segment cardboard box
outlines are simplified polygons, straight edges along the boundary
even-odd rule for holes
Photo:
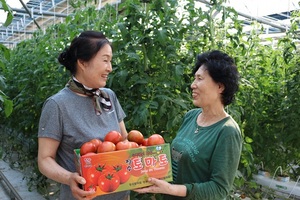
[[[169,182],[173,180],[170,151],[170,144],[161,144],[163,145],[149,146],[117,151],[80,156],[79,149],[74,150],[76,158],[75,161],[78,172],[86,179],[87,183],[83,186],[84,190],[94,190],[97,192],[91,197],[107,194],[149,186],[148,177],[153,177],[165,180]]]

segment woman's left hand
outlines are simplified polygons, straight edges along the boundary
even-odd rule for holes
[[[169,194],[168,190],[169,191],[170,191],[172,186],[171,184],[163,180],[161,180],[154,178],[148,178],[148,182],[152,184],[154,185],[152,185],[147,187],[136,189],[133,191],[140,193],[160,193]]]
[[[150,177],[152,178],[148,178],[148,182],[152,184],[154,184],[153,185],[146,187],[133,190],[134,191],[140,193],[155,193],[166,194],[176,196],[185,197],[187,192],[187,189],[185,185],[181,185],[171,184],[167,182],[166,181]]]

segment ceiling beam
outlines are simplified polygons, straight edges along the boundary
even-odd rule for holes
[[[284,32],[291,27],[287,26],[284,26],[278,25],[274,23],[269,21],[262,18],[249,15],[246,14],[238,11],[235,12],[239,13],[237,14],[248,19],[257,21],[258,22],[268,25],[272,26],[272,27],[280,29],[283,33]],[[205,0],[197,0],[197,1],[205,4],[211,6],[211,3]]]
[[[34,18],[33,17],[25,3],[21,0],[19,0],[22,5],[26,11],[29,15],[30,17],[34,22],[39,29],[41,29],[41,28]]]
[[[61,17],[66,17],[69,15],[62,13],[58,13],[46,11],[43,11],[41,12],[37,10],[33,10],[32,13],[36,15],[52,16]],[[12,9],[12,10],[17,12],[20,13],[27,13],[27,11],[23,9],[13,8]]]

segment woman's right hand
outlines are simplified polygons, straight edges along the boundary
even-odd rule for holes
[[[79,187],[79,183],[80,184],[82,185],[86,183],[86,180],[81,176],[77,173],[72,173],[69,178],[69,185],[73,195],[77,200],[88,200],[93,198],[88,197],[86,197],[95,193],[95,191],[85,191]]]
[[[78,186],[81,184],[85,184],[86,180],[81,176],[77,173],[74,173],[67,170],[63,168],[55,161],[57,150],[60,144],[60,142],[54,139],[44,137],[46,138],[39,138],[38,141],[39,146],[38,155],[38,165],[40,172],[46,176],[47,177],[57,182],[64,184],[69,185],[72,193],[74,197],[75,198],[79,200],[87,200],[92,198],[90,198],[85,197],[95,193],[94,191],[85,191]]]

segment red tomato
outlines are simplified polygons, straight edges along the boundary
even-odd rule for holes
[[[116,149],[116,145],[113,143],[109,141],[105,141],[103,142],[98,146],[97,153],[109,152],[117,150]]]
[[[91,142],[87,142],[83,144],[80,148],[80,155],[84,155],[90,152],[96,152],[96,148],[94,144]]]
[[[128,138],[129,141],[136,142],[138,144],[142,144],[143,140],[144,140],[144,136],[143,135],[140,131],[136,130],[131,130],[128,134],[127,138]]]
[[[130,148],[138,148],[140,146],[135,142],[129,142],[130,144]]]
[[[148,139],[148,146],[163,144],[165,143],[164,139],[161,135],[157,134],[155,134],[151,135]]]
[[[112,192],[116,190],[119,187],[120,183],[120,179],[118,175],[110,172],[109,172],[100,176],[98,181],[98,185],[100,189],[104,192]]]
[[[126,167],[126,165],[117,165],[112,167],[114,168],[113,169],[115,173],[119,176],[120,180],[120,184],[124,184],[123,183],[127,182],[130,177],[131,174],[129,172]]]
[[[127,140],[123,140],[125,141],[121,141],[116,144],[116,150],[122,150],[129,149],[131,146],[130,142]]]
[[[115,144],[116,144],[121,141],[122,141],[122,136],[120,132],[116,131],[111,131],[107,133],[104,139],[104,141],[109,141]]]
[[[87,170],[86,181],[87,181],[86,184],[89,185],[89,184],[97,186],[98,184],[98,180],[101,175],[107,172],[109,172],[113,169],[110,167],[105,166],[107,165],[103,165],[97,164],[99,165],[96,165],[92,167]]]
[[[89,169],[86,176],[86,185],[94,185],[97,186],[98,184],[98,179],[101,174],[101,172],[94,169],[96,168],[93,167]],[[91,186],[87,186],[89,187]]]
[[[113,168],[111,167],[113,166],[108,165],[104,165],[106,164],[102,165],[99,164],[95,166],[95,169],[100,172],[102,173],[100,174],[108,173],[106,172],[111,172]]]
[[[89,141],[92,142],[95,146],[97,150],[98,146],[103,142],[99,139],[95,138]]]
[[[89,152],[85,154],[81,157],[88,157],[86,156],[96,155],[96,153],[94,152]]]
[[[141,145],[144,146],[148,146],[148,138],[144,138],[144,139]]]

